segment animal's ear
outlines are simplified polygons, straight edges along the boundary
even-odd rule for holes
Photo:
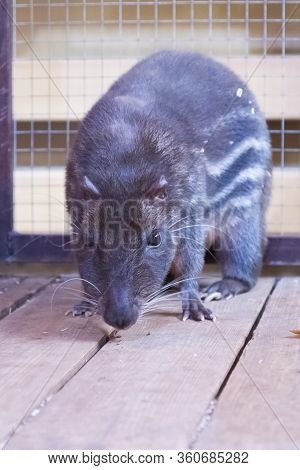
[[[84,176],[84,186],[85,190],[86,190],[91,194],[95,196],[99,196],[100,195],[99,191],[92,181],[86,176]]]
[[[150,199],[155,200],[164,200],[167,196],[167,181],[165,177],[166,176],[161,176],[160,180],[151,187],[149,192],[148,195]]]

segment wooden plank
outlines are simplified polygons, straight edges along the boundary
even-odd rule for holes
[[[217,324],[210,323],[180,322],[175,313],[180,311],[180,306],[167,308],[167,312],[147,317],[131,328],[121,333],[121,337],[109,342],[41,411],[38,416],[30,418],[23,428],[9,442],[7,448],[50,448],[129,449],[186,448],[193,437],[195,427],[211,398],[218,389],[258,314],[273,284],[273,279],[262,279],[252,292],[228,301],[213,304],[213,309],[219,315]]]
[[[300,339],[290,333],[291,329],[300,328],[299,312],[300,308],[300,278],[286,278],[281,280],[273,293],[253,338],[241,358],[217,404],[211,421],[201,434],[195,444],[195,448],[240,449],[287,449],[300,448],[300,428],[299,424],[300,408],[300,382],[299,378],[300,368]]]
[[[0,277],[0,296],[2,295],[14,286],[18,285],[20,282],[21,281],[19,277]],[[1,300],[1,296],[0,298]]]
[[[31,299],[39,292],[49,284],[53,281],[53,278],[45,277],[34,277],[30,278],[23,278],[12,281],[12,284],[0,294],[0,319],[1,319],[8,315],[21,306],[26,302]],[[6,281],[7,284],[11,281]],[[0,286],[0,292],[1,290],[1,284]]]
[[[13,63],[14,105],[14,118],[18,120],[48,120],[81,119],[95,102],[111,85],[119,76],[127,71],[136,63],[136,59],[125,59],[49,60],[36,61],[18,60]],[[261,107],[267,118],[280,120],[283,116],[287,119],[299,119],[299,81],[300,57],[293,55],[283,57],[274,55],[264,57],[252,55],[248,57],[217,57],[216,59],[228,66],[247,82],[255,94]]]
[[[20,423],[25,415],[31,412],[35,407],[53,394],[69,380],[101,346],[108,330],[103,328],[99,317],[83,319],[66,317],[63,313],[74,303],[77,293],[63,289],[58,290],[53,302],[53,308],[51,312],[51,299],[57,284],[50,286],[26,305],[1,321],[0,336],[0,355],[1,359],[0,378],[0,394],[1,398],[0,417],[0,443],[4,444],[9,436]],[[74,282],[71,287],[75,289],[80,288],[79,282]]]

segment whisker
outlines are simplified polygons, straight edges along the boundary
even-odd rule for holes
[[[218,262],[218,259],[216,257],[209,248],[206,247],[205,244],[202,244],[196,240],[195,240],[192,238],[184,236],[179,236],[173,235],[173,237],[182,239],[186,239],[191,240],[195,243],[199,244],[202,247],[200,248],[204,248],[205,251],[208,252],[215,261]]]
[[[154,305],[158,305],[159,303],[171,300],[180,300],[182,292],[187,292],[186,288],[184,291],[179,291],[173,292],[169,294],[165,295],[162,294],[161,296],[153,297],[155,298],[150,300],[150,301],[143,304],[143,308],[151,307]]]
[[[141,310],[142,315],[143,314],[146,312],[152,311],[156,311],[163,308],[166,308],[172,304],[176,305],[180,305],[180,300],[178,299],[171,299],[167,302],[161,302],[154,305],[148,308]]]
[[[68,279],[61,284],[56,287],[51,298],[51,314],[53,311],[53,301],[56,294],[64,285],[70,282],[75,280],[79,280],[83,282],[86,282],[96,289],[99,293],[101,297],[102,295],[102,294],[100,290],[91,282],[85,279],[78,277],[73,277],[75,278]]]
[[[174,307],[178,307],[181,308],[179,303],[177,302],[178,303],[172,302],[174,303],[170,303],[151,308],[144,311],[142,311],[140,316],[145,316],[149,314],[154,312],[158,312],[163,310],[174,309]]]
[[[158,299],[156,298],[154,302],[152,303],[146,304],[147,307],[152,307],[160,304],[163,303],[171,301],[180,301],[181,299],[181,292],[179,292],[173,297],[165,297],[163,296]]]
[[[142,309],[142,311],[144,311],[150,309],[154,309],[163,305],[168,305],[169,302],[175,302],[173,303],[180,302],[181,300],[181,298],[179,297],[175,298],[167,299],[162,299],[162,300],[156,303],[150,305],[146,305],[146,308]]]
[[[79,292],[76,292],[76,290],[70,290],[66,287],[65,287],[62,289],[65,294],[66,295],[70,298],[79,299],[83,301],[89,301],[93,302],[98,303],[97,299],[86,297]]]
[[[214,278],[219,278],[219,276],[211,274],[203,276],[203,275],[192,277],[179,279],[175,279],[175,280],[169,283],[164,286],[162,286],[162,288],[149,296],[147,300],[145,301],[150,300],[155,297],[156,294],[159,294],[164,291],[174,286],[186,281],[192,280],[196,280]]]
[[[96,306],[99,304],[95,301],[88,299],[83,298],[78,296],[74,296],[74,294],[68,294],[68,292],[65,298],[69,300],[73,300],[79,303],[83,303],[82,302]]]
[[[167,223],[167,226],[169,229],[173,227],[175,225],[184,220],[185,220],[191,216],[186,216],[184,217],[183,217],[174,222],[173,223],[173,224],[169,226]],[[173,220],[169,221],[172,222],[172,221]]]
[[[198,241],[190,237],[177,235],[173,235],[174,238],[185,239],[186,239],[190,240],[199,245],[202,247],[206,246],[205,245],[205,244]]]
[[[161,296],[157,296],[145,303],[144,305],[151,305],[156,302],[158,302],[165,299],[168,299],[175,296],[180,297],[181,293],[187,291],[185,290],[181,291],[178,291],[167,294],[162,293]]]
[[[73,226],[80,232],[81,229],[80,228],[77,224],[76,225],[74,221],[71,221],[71,224],[69,224]]]
[[[66,300],[71,301],[72,301],[79,304],[83,301],[89,305],[97,306],[98,304],[96,302],[89,300],[84,299],[80,297],[72,296],[69,293],[65,298]]]
[[[200,227],[206,227],[211,228],[223,233],[225,235],[229,238],[232,239],[232,237],[224,230],[216,226],[208,224],[204,224],[200,223],[201,224],[196,224],[184,226],[177,228],[174,229],[169,232],[173,233],[187,228]]]
[[[56,244],[52,242],[52,245],[59,248],[64,248],[64,247],[73,243],[73,240],[72,239],[62,244]]]
[[[96,301],[97,299],[90,294],[86,292],[83,290],[77,289],[79,290],[69,287],[65,287],[64,289],[71,291],[73,291],[77,293],[81,293],[84,296],[86,296]]]
[[[167,284],[160,289],[154,293],[150,295],[146,301],[148,301],[155,297],[157,295],[174,286],[186,281],[190,280],[194,280],[198,279],[205,278],[204,276],[198,276],[196,277],[184,278],[180,280],[171,281],[173,282]]]

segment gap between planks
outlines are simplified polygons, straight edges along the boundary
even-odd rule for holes
[[[254,332],[253,340],[248,343],[227,384],[215,406],[213,417],[194,442],[194,446],[201,449],[300,449],[300,431],[298,419],[300,412],[300,384],[299,375],[300,343],[299,338],[288,331],[299,327],[300,291],[300,278],[281,278],[267,304],[263,315]]]
[[[32,299],[45,289],[49,285],[55,282],[55,278],[39,277],[33,277],[29,278],[23,277],[20,278],[16,277],[11,278],[4,278],[0,279],[0,320],[2,319],[24,305],[27,302]]]
[[[197,428],[196,426],[195,434],[190,443],[188,447],[189,449],[193,449],[197,448],[197,443],[201,434],[209,424],[213,418],[218,402],[221,397],[223,392],[231,377],[239,363],[246,348],[248,344],[253,338],[260,321],[271,297],[280,279],[281,278],[276,278],[270,291],[266,298],[258,315],[250,330],[248,335],[245,339],[244,343],[240,349],[233,363],[220,386],[217,392],[213,398],[208,405],[204,414],[200,419]]]
[[[0,419],[0,448],[4,447],[6,443],[22,425],[27,416],[46,402],[71,379],[102,346],[111,330],[103,325],[100,318],[71,318],[64,315],[76,299],[76,293],[63,289],[58,289],[62,284],[52,284],[50,280],[43,290],[39,286],[39,295],[33,297],[29,303],[25,303],[11,315],[7,316],[1,320],[0,336],[0,354],[1,358],[0,377],[0,394],[1,398]],[[19,286],[24,285],[25,281],[18,285],[13,286],[10,294],[13,299],[20,293]],[[72,285],[76,292],[80,290],[80,281],[75,281]],[[51,305],[55,289],[57,291],[54,300],[52,312]],[[36,279],[32,277],[31,282],[36,285]],[[71,292],[71,299],[67,293]]]
[[[273,279],[260,279],[257,286],[250,292],[231,300],[214,304],[214,310],[218,315],[218,328],[209,321],[201,324],[190,321],[182,323],[168,310],[169,316],[163,313],[147,317],[140,323],[122,333],[122,338],[107,343],[53,398],[35,417],[29,417],[24,426],[8,440],[6,448],[95,448],[124,448],[128,449],[157,448],[187,448],[194,436],[199,419],[205,412],[207,405],[221,385],[252,327],[274,283]]]

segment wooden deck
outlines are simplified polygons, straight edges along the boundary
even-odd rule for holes
[[[291,449],[300,448],[300,338],[289,331],[300,327],[300,278],[293,277],[277,279],[266,277],[260,279],[254,290],[229,301],[215,302],[212,307],[217,316],[217,323],[179,322],[180,305],[173,305],[143,319],[136,325],[113,339],[106,338],[111,330],[101,322],[100,317],[73,318],[63,315],[78,294],[65,288],[77,289],[80,285],[77,280],[62,287],[63,278],[0,278],[0,397],[0,447],[8,449],[173,449],[183,448],[198,449],[208,448]],[[51,310],[51,301],[55,288],[56,292]]]

